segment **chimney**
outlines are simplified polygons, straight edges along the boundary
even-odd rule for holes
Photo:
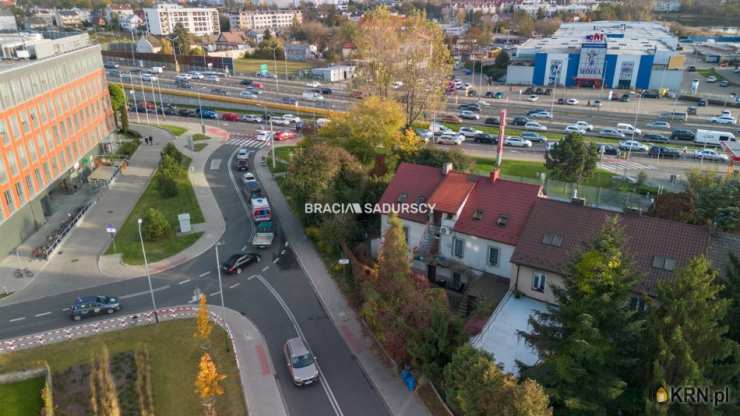
[[[443,176],[447,176],[452,170],[453,168],[453,164],[450,162],[446,162],[443,164],[442,171]]]
[[[496,183],[500,178],[500,169],[496,168],[497,169],[492,170],[489,175],[489,178],[492,183]]]

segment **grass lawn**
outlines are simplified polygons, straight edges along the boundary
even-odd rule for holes
[[[15,416],[38,415],[43,407],[43,402],[41,398],[41,391],[44,386],[44,378],[38,377],[14,383],[6,384],[0,384],[0,416]]]
[[[244,73],[253,74],[260,71],[260,66],[267,63],[269,72],[276,73],[280,76],[284,76],[286,69],[286,62],[278,60],[277,62],[277,67],[275,67],[275,61],[270,59],[247,59],[244,58],[235,60],[235,71]],[[287,61],[287,72],[290,74],[294,74],[300,70],[309,69],[313,67],[310,63]]]
[[[502,164],[502,175],[521,177],[531,179],[539,179],[539,174],[546,171],[544,162],[509,160],[505,159]],[[611,179],[613,174],[605,170],[597,169],[591,178],[587,179],[583,185],[606,188],[612,188],[615,184]],[[487,175],[495,168],[495,159],[483,158],[475,158],[474,173],[482,175]]]
[[[273,168],[272,159],[272,153],[268,151],[267,163],[269,168],[273,173],[277,173],[286,172],[288,169],[288,167],[291,156],[295,150],[295,146],[285,146],[283,147],[276,147],[275,152],[277,161],[275,169]]]
[[[159,241],[145,243],[147,258],[150,263],[172,256],[193,244],[199,237],[201,233],[196,233],[175,237],[174,232],[179,226],[177,215],[183,213],[190,213],[192,224],[202,223],[204,218],[187,175],[187,170],[191,160],[184,156],[185,173],[177,179],[178,192],[176,196],[171,198],[163,198],[159,193],[156,187],[156,179],[152,179],[144,192],[116,236],[115,241],[115,250],[113,244],[110,245],[106,254],[122,253],[124,262],[128,264],[143,264],[143,259],[138,232],[138,218],[143,217],[146,210],[150,208],[155,208],[161,211],[171,224],[173,231],[173,236]]]
[[[187,130],[188,129],[179,126],[169,125],[161,125],[157,127],[164,129],[168,131],[175,136],[179,136],[186,132]]]
[[[194,141],[200,141],[207,140],[211,139],[211,137],[203,134],[201,133],[196,133],[192,135],[193,142]]]
[[[204,149],[207,145],[207,143],[195,143],[194,145],[194,149],[192,149],[196,152],[199,152]]]
[[[113,332],[33,349],[0,355],[0,373],[34,366],[37,361],[47,361],[53,373],[60,372],[70,367],[89,362],[91,356],[106,345],[112,355],[121,352],[134,350],[138,344],[143,343],[148,347],[151,358],[152,383],[155,409],[158,416],[177,416],[202,415],[202,409],[193,391],[198,361],[202,352],[201,343],[192,337],[195,326],[194,320],[178,320],[164,322],[160,324]],[[225,332],[215,325],[212,332],[209,352],[220,372],[227,376],[222,382],[225,393],[217,399],[218,415],[246,415],[244,400],[242,396],[240,380],[233,355],[226,349]],[[38,410],[18,413],[20,415],[40,414]],[[3,413],[4,405],[0,400],[0,414],[5,415],[14,413]],[[40,399],[40,395],[34,392],[32,397]],[[7,396],[0,389],[0,398]],[[56,402],[62,398],[55,397]]]

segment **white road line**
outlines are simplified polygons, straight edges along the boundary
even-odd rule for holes
[[[233,284],[230,286],[228,287],[231,289],[238,287],[240,284],[241,283],[237,283]]]
[[[20,317],[8,320],[10,321],[8,322],[16,322],[21,321],[26,319],[25,315],[24,317]]]
[[[220,294],[220,291],[215,291],[217,292],[210,293],[209,296],[215,296]]]
[[[151,293],[147,290],[148,291],[143,291],[129,294],[121,296],[119,296],[119,299],[126,299],[144,295]],[[153,292],[156,292],[164,290],[170,288],[170,285],[166,285],[158,288],[153,289]]]
[[[248,277],[247,280],[251,280],[257,277],[257,275],[252,275]]]
[[[48,311],[47,312],[36,314],[35,317],[41,317],[46,316],[51,314],[53,312]]]
[[[289,242],[287,241],[286,240],[284,246],[287,247],[289,246]]]
[[[189,278],[187,279],[185,279],[179,282],[178,281],[178,285],[182,285],[190,282],[192,280]]]
[[[243,252],[245,252],[247,250],[248,246],[246,245],[242,247],[241,250]]]
[[[281,249],[280,255],[284,255],[286,251],[284,248],[282,251]]]
[[[198,276],[200,277],[201,277],[201,278],[206,276],[210,274],[211,272],[212,271],[209,271],[202,273]]]
[[[269,268],[269,266],[265,266],[262,270],[262,272],[264,272],[268,270]]]
[[[299,337],[303,340],[308,347],[308,342],[297,320],[287,304],[275,289],[267,281],[263,276],[257,275],[258,279],[273,296],[287,315]],[[343,416],[343,413],[335,396],[321,368],[317,362],[316,365],[322,381],[321,385],[334,411],[337,416]]]
[[[275,264],[279,261],[279,257],[276,258],[272,260],[273,264]]]
[[[64,312],[68,311],[72,308],[67,307],[65,308],[64,308],[60,311]]]

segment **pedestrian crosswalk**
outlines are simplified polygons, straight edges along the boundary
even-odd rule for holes
[[[241,147],[245,147],[258,149],[263,147],[269,143],[265,141],[258,140],[244,136],[233,136],[225,142],[226,144],[233,145]]]
[[[620,174],[626,170],[629,171],[638,171],[652,169],[655,167],[648,165],[630,160],[626,160],[618,158],[605,156],[598,164],[598,167],[604,169],[613,173],[620,173]]]

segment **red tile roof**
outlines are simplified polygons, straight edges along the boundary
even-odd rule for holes
[[[435,204],[435,211],[456,214],[472,190],[476,183],[478,176],[452,171],[450,171],[444,178],[441,183],[434,191],[429,200],[429,204]]]
[[[578,206],[570,203],[539,198],[535,203],[511,260],[514,263],[557,273],[562,273],[570,257],[592,239],[602,227],[607,217],[617,215],[624,231],[625,238],[624,251],[633,259],[635,267],[642,275],[638,290],[654,295],[658,282],[671,278],[672,272],[652,267],[654,257],[663,256],[675,258],[677,268],[685,266],[692,257],[708,253],[710,245],[710,234],[706,228],[652,217],[628,214],[619,214],[595,208]],[[562,236],[562,244],[558,247],[544,244],[543,239],[546,233]]]
[[[407,202],[415,202],[421,197],[428,201],[430,197],[444,177],[440,168],[430,166],[405,163],[400,164],[393,179],[386,189],[379,202],[381,203],[397,204],[400,194],[405,193]],[[399,213],[399,217],[409,220],[422,223],[428,222],[428,216],[424,214]]]
[[[453,229],[458,232],[512,245],[516,245],[531,209],[538,197],[541,186],[504,180],[492,181],[488,178],[478,177],[477,183]],[[498,225],[499,217],[506,216],[506,224],[502,226]],[[479,210],[482,215],[478,221],[472,217]]]

